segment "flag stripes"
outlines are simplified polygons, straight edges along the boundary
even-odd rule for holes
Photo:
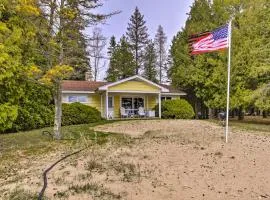
[[[206,32],[191,36],[189,39],[189,44],[191,51],[189,52],[193,55],[195,55],[209,52],[218,51],[228,48],[228,25],[225,25],[211,32]]]

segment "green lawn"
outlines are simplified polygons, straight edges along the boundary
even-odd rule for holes
[[[231,118],[229,122],[229,126],[231,126],[231,127],[244,130],[257,131],[268,133],[270,133],[270,118],[255,117],[249,116],[245,116],[244,120],[237,120],[237,118]],[[219,123],[219,121],[217,120],[208,120],[215,123]]]

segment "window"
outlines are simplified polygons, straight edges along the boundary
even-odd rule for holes
[[[126,109],[139,109],[139,107],[143,107],[144,109],[144,98],[138,97],[124,97],[123,99],[122,97],[121,103],[122,101],[121,107],[124,107]]]
[[[68,98],[68,102],[73,103],[73,102],[77,102],[77,96],[69,96]]]
[[[87,96],[81,96],[83,95],[77,96],[73,95],[75,96],[68,96],[68,102],[71,103],[78,102],[82,103],[86,103],[87,101]]]
[[[122,105],[120,105],[126,109],[132,109],[132,98],[122,98]]]
[[[135,109],[139,109],[139,107],[144,107],[144,99],[142,98],[133,98],[133,108]]]
[[[113,108],[113,97],[108,97],[108,108]]]
[[[78,96],[78,102],[84,103],[87,102],[87,97],[85,96]]]
[[[161,101],[170,100],[173,98],[171,97],[161,97]]]

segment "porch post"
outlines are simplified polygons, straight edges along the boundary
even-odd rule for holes
[[[161,118],[161,94],[160,92],[158,96],[159,102],[159,118]]]
[[[100,98],[101,96],[100,101],[101,103],[100,106],[101,104],[100,109],[102,117],[104,117],[103,104],[103,94],[100,94]]]
[[[108,119],[108,92],[106,89],[105,100],[105,107],[106,119]]]

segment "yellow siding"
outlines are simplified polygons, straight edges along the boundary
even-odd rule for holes
[[[113,86],[109,88],[109,91],[135,91],[146,92],[144,91],[153,92],[158,92],[161,90],[158,87],[151,85],[145,82],[139,81],[126,81],[128,82],[121,83],[117,85]]]
[[[119,118],[120,116],[120,96],[114,96],[114,116],[115,118]]]
[[[157,96],[148,96],[148,103],[147,107],[149,110],[154,109],[157,104],[156,101]]]
[[[91,95],[90,98],[90,104],[89,105],[96,108],[100,111],[101,111],[101,99],[100,95],[96,94],[98,95]]]

